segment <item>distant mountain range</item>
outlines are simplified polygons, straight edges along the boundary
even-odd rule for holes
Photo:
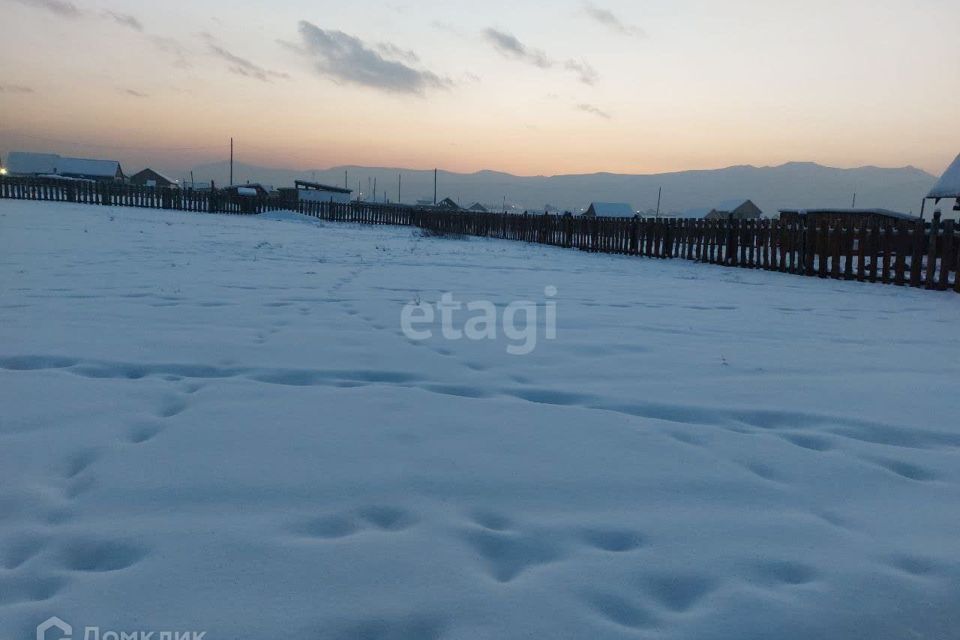
[[[491,209],[500,210],[504,203],[522,210],[541,211],[548,207],[578,212],[593,201],[630,203],[637,211],[655,210],[659,191],[662,186],[661,213],[676,214],[696,209],[708,209],[721,202],[737,199],[751,199],[770,217],[782,208],[851,207],[856,193],[856,207],[879,207],[910,213],[919,213],[922,198],[936,182],[935,176],[914,167],[894,168],[865,167],[850,169],[834,168],[806,162],[792,162],[776,167],[737,166],[715,170],[702,170],[648,175],[598,174],[526,177],[491,171],[467,174],[439,171],[437,199],[449,197],[466,207],[478,201]],[[377,200],[397,202],[398,176],[403,175],[399,198],[405,203],[433,199],[433,171],[348,166],[319,170],[299,171],[234,164],[234,183],[259,182],[277,187],[292,185],[297,178],[339,186],[347,185],[356,192],[359,187],[365,199],[372,199],[371,189],[376,179]],[[230,166],[225,162],[193,168],[195,180],[227,184]]]

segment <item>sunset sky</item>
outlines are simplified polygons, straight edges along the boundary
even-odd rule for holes
[[[771,165],[799,159],[837,166],[916,166],[938,174],[960,150],[960,40],[956,36],[960,5],[956,0],[555,0],[338,1],[281,0],[259,3],[214,0],[164,4],[142,0],[0,0],[0,152],[31,150],[120,159],[129,171],[148,164],[171,172],[226,158],[229,136],[235,136],[239,161],[303,170],[348,164],[471,171],[490,168],[525,175],[596,172],[645,173],[746,164]]]

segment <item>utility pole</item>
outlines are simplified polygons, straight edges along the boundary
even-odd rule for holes
[[[377,201],[377,181],[376,177],[374,177],[373,182],[373,192],[372,190],[374,203],[378,202]]]
[[[662,185],[658,190],[658,196],[656,212],[656,217],[659,218],[660,212],[661,201],[662,191]]]
[[[402,174],[398,174],[398,193],[397,204],[400,204],[402,202],[401,199],[402,178]]]
[[[506,206],[505,201],[506,197],[504,194],[503,199],[503,213],[506,213]]]
[[[230,182],[229,180],[230,185],[234,185],[234,141],[232,137],[230,139]]]
[[[435,169],[434,180],[434,193],[433,204],[436,205],[437,203],[437,189],[438,175],[438,171],[439,170]]]
[[[852,208],[856,208],[856,200],[857,196],[856,192],[854,192],[853,197]]]
[[[346,189],[350,188],[348,186],[348,172],[346,169],[344,173],[345,175],[344,188]]]

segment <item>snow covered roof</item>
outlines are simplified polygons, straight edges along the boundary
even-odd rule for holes
[[[732,199],[728,200],[724,200],[712,209],[719,212],[732,212],[751,201],[748,199]]]
[[[635,216],[636,212],[630,204],[624,203],[592,202],[586,213],[601,217],[627,217],[631,218]]]
[[[55,174],[60,156],[53,154],[46,154],[16,151],[9,153],[7,161],[7,169],[12,174]]]
[[[927,198],[960,198],[960,156],[959,154],[930,192]]]
[[[116,177],[120,171],[120,166],[118,161],[62,157],[56,154],[47,154],[27,152],[11,152],[8,157],[8,170],[13,174],[56,174],[74,176],[99,177]]]
[[[111,178],[117,176],[120,171],[120,165],[118,161],[79,158],[61,157],[57,163],[57,173],[65,175],[82,176],[89,176]]]

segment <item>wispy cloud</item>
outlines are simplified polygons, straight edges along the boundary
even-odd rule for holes
[[[128,88],[123,90],[123,93],[130,96],[138,98],[148,98],[149,96],[148,94],[132,89]]]
[[[48,11],[63,17],[79,17],[82,12],[76,5],[68,0],[16,0],[21,4]]]
[[[112,20],[120,25],[134,30],[140,32],[144,32],[144,26],[137,18],[129,14],[126,14],[107,10],[103,12],[103,16]]]
[[[610,114],[593,105],[584,103],[576,106],[576,110],[599,117],[605,119],[611,119],[612,117]]]
[[[561,63],[553,59],[541,50],[529,47],[512,34],[493,28],[487,28],[482,34],[504,57],[530,64],[542,69],[548,69],[560,66],[564,69],[575,73],[580,81],[589,85],[594,85],[599,79],[599,74],[591,65],[584,60],[569,59]]]
[[[173,66],[182,69],[190,68],[192,64],[189,59],[187,50],[179,41],[173,38],[153,35],[146,36],[150,42],[156,49],[173,57],[174,61]]]
[[[643,37],[646,35],[644,30],[639,27],[627,24],[611,11],[597,6],[591,2],[586,2],[584,6],[586,12],[592,19],[613,31],[622,35],[634,37]]]
[[[269,69],[261,66],[228,50],[219,43],[215,37],[208,33],[200,34],[207,42],[210,52],[228,63],[228,70],[234,74],[264,82],[270,82],[275,79],[289,79],[289,74]]]
[[[386,43],[370,46],[358,38],[337,30],[324,30],[307,21],[301,21],[299,25],[301,44],[291,46],[311,60],[316,71],[321,75],[341,83],[354,84],[392,93],[421,95],[430,90],[450,88],[452,82],[428,70],[417,69],[402,61],[410,62],[414,53]]]
[[[34,93],[34,89],[30,87],[23,85],[18,85],[15,84],[11,85],[0,85],[0,93],[21,94],[30,94]]]
[[[599,79],[599,74],[594,68],[585,61],[567,60],[564,65],[566,69],[577,74],[581,82],[588,85],[594,85]]]
[[[544,69],[553,67],[555,63],[541,50],[529,48],[513,35],[493,28],[487,28],[484,32],[485,38],[505,57],[522,61]]]

